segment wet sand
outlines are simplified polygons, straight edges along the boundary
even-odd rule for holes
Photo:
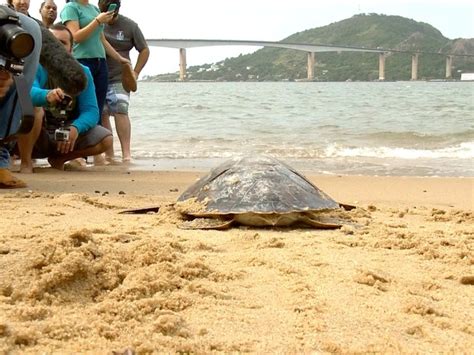
[[[269,353],[280,352],[298,353],[305,352],[352,353],[360,352],[402,353],[470,353],[474,339],[474,178],[430,178],[331,176],[309,176],[310,180],[338,201],[358,205],[357,209],[347,213],[349,223],[334,231],[294,228],[263,229],[239,227],[224,231],[183,230],[178,228],[182,220],[172,206],[178,195],[202,174],[198,172],[128,171],[121,169],[104,169],[100,171],[64,172],[43,169],[38,173],[24,177],[30,187],[16,191],[0,191],[0,353],[60,353],[87,352],[108,354],[129,348],[137,352],[181,352],[208,353],[212,351]],[[161,205],[159,214],[135,215],[118,214],[123,209]]]

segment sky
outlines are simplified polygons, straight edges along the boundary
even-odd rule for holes
[[[146,39],[215,39],[279,41],[297,32],[327,25],[353,16],[360,13],[372,13],[403,16],[418,21],[427,23],[438,29],[446,38],[474,38],[474,1],[470,0],[250,0],[188,0],[174,1],[152,0],[122,0],[121,13],[138,23]],[[218,62],[224,59],[256,51],[260,47],[220,46],[187,49],[187,66]],[[151,47],[150,59],[141,76],[179,71],[179,54],[177,49]],[[30,0],[30,16],[39,17],[39,8],[42,0]],[[65,0],[56,0],[59,11],[64,7]],[[97,5],[97,0],[90,0],[91,4]],[[132,61],[136,58],[136,54],[132,54]]]

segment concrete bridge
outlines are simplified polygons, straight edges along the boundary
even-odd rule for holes
[[[388,53],[407,53],[412,55],[412,65],[411,80],[418,80],[418,60],[420,54],[434,54],[446,56],[446,79],[452,79],[452,69],[453,57],[460,56],[474,57],[474,54],[470,55],[445,54],[430,52],[413,52],[380,48],[371,48],[344,46],[280,42],[241,40],[219,40],[197,39],[146,39],[148,45],[153,46],[173,48],[179,49],[180,65],[180,80],[184,81],[186,78],[186,48],[232,45],[245,46],[271,47],[291,49],[307,52],[307,80],[314,80],[315,53],[324,52],[366,52],[377,53],[379,57],[379,80],[385,80],[385,60]]]

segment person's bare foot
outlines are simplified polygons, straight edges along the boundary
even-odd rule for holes
[[[85,159],[83,158],[75,158],[77,159],[70,160],[64,163],[64,170],[67,171],[79,171],[83,170],[87,168],[87,164]]]
[[[23,188],[27,187],[27,184],[23,181],[19,179],[12,175],[12,173],[7,169],[1,168],[0,171],[0,188],[8,189],[19,188]]]
[[[33,166],[32,162],[28,163],[23,163],[23,161],[20,165],[20,169],[19,172],[25,174],[30,174],[34,172],[33,167]]]
[[[65,162],[64,159],[57,157],[50,157],[49,156],[48,161],[52,168],[63,171]]]
[[[102,154],[99,154],[94,156],[94,166],[102,166],[107,165],[109,164],[107,160],[106,160]]]
[[[120,162],[114,157],[107,157],[106,155],[105,160],[108,166],[109,165],[120,165]]]
[[[87,165],[87,163],[85,159],[83,158],[77,158],[68,162],[68,164],[74,167],[86,167]]]

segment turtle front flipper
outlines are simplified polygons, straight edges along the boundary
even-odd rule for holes
[[[186,221],[177,226],[178,228],[188,230],[194,230],[198,229],[207,230],[222,230],[229,229],[234,222],[234,219],[207,218],[203,217],[199,217],[192,220]]]
[[[119,214],[141,214],[154,213],[158,213],[160,208],[159,206],[157,206],[153,207],[141,208],[136,209],[132,209],[126,210],[119,212]]]

